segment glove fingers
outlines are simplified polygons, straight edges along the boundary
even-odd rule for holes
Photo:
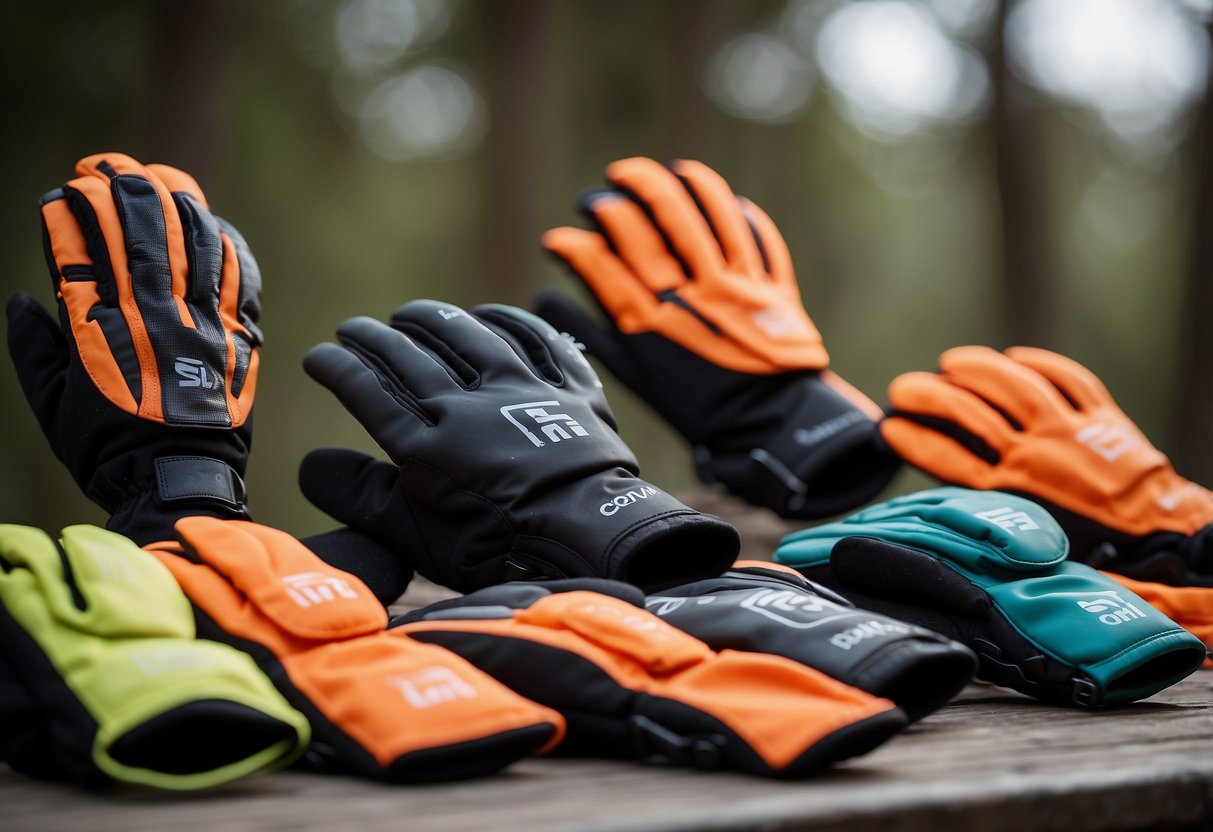
[[[1033,424],[1052,415],[1073,410],[1053,386],[1036,372],[1013,361],[990,347],[955,347],[942,354],[939,360],[940,368],[948,381],[974,393],[992,404],[1021,426]]]
[[[1097,376],[1081,364],[1066,357],[1043,349],[1024,347],[1011,347],[1004,353],[1014,361],[1037,372],[1059,389],[1064,396],[1080,409],[1089,410],[1101,406],[1115,406],[1112,396]]]
[[[679,179],[668,168],[649,158],[634,157],[611,163],[606,169],[607,182],[631,195],[654,219],[655,224],[669,242],[673,252],[685,265],[688,273],[693,276],[709,275],[725,268],[724,255],[703,214]]]
[[[772,219],[757,205],[748,199],[741,197],[739,203],[743,214],[759,247],[764,269],[772,278],[774,282],[786,290],[790,302],[801,303],[799,288],[796,281],[792,258],[785,240]]]
[[[129,274],[130,289],[144,316],[149,317],[158,313],[177,314],[173,296],[184,297],[187,293],[187,269],[183,229],[177,211],[167,209],[173,202],[169,189],[154,172],[130,157],[120,153],[102,153],[80,159],[76,170],[83,177],[68,184],[83,191],[95,212],[108,246],[114,273],[120,282]]]
[[[188,289],[185,299],[189,306],[189,313],[196,327],[208,329],[213,337],[223,337],[224,326],[219,316],[219,309],[216,301],[220,293],[220,280],[224,269],[225,251],[218,224],[202,202],[189,192],[173,192],[173,198],[183,229],[188,267]]]
[[[399,477],[399,468],[352,449],[322,448],[309,452],[302,460],[299,472],[299,486],[305,497],[315,506],[339,522],[384,542],[397,540],[399,526],[408,520],[407,510],[392,511],[386,508],[393,500]],[[406,556],[406,552],[396,551],[397,556]]]
[[[563,227],[550,230],[544,234],[542,243],[548,251],[565,262],[574,273],[583,281],[618,329],[626,334],[650,330],[649,322],[659,306],[658,300],[611,250],[603,236],[599,233],[568,227]]]
[[[743,215],[737,198],[730,187],[721,175],[702,163],[691,160],[677,160],[671,164],[671,168],[691,194],[707,218],[717,237],[726,260],[733,269],[751,275],[762,274],[762,261],[754,238]]]
[[[992,478],[995,472],[994,466],[974,454],[956,436],[963,434],[960,430],[953,435],[943,433],[907,418],[891,416],[880,423],[881,436],[897,455],[907,462],[947,483],[960,484],[973,488],[993,488]]]
[[[519,356],[530,365],[533,372],[553,385],[587,389],[602,387],[596,374],[572,340],[563,336],[549,323],[537,315],[519,308],[505,305],[490,304],[475,307],[471,313],[495,334],[507,341]]]
[[[392,328],[406,334],[421,348],[430,352],[466,387],[474,386],[482,376],[492,376],[504,374],[533,373],[505,342],[472,316],[455,305],[425,299],[412,301],[398,308],[391,317],[390,324]]]
[[[373,358],[364,359],[356,352],[329,343],[317,345],[305,355],[303,362],[305,370],[312,378],[330,390],[379,445],[390,455],[404,437],[420,426],[403,415],[409,411],[429,425],[435,421],[400,383],[398,378],[387,378],[373,365]]]
[[[652,220],[636,202],[617,192],[606,191],[597,193],[582,201],[583,210],[601,230],[609,242],[611,248],[635,277],[655,295],[680,288],[687,280],[681,264],[671,253],[665,240],[654,226]]]
[[[187,172],[167,165],[151,163],[145,166],[147,171],[158,177],[172,193],[186,193],[192,196],[204,209],[209,210],[207,200],[201,188],[194,177]]]
[[[894,415],[905,416],[944,432],[962,434],[974,437],[997,453],[1002,453],[1014,444],[1017,438],[1015,429],[998,411],[980,397],[931,373],[923,372],[910,372],[895,378],[890,384],[888,391],[890,406]]]
[[[425,350],[407,335],[379,321],[362,315],[343,322],[337,330],[338,339],[342,345],[359,356],[368,367],[375,364],[403,389],[423,399],[452,392],[459,385],[468,383],[472,379],[457,379],[453,369],[439,363],[439,359]]]
[[[58,324],[42,306],[29,294],[18,292],[11,297],[7,306],[8,334],[8,348],[23,392],[43,430],[50,436],[49,427],[58,423],[57,413],[63,392],[68,361],[68,346]]]
[[[537,295],[535,303],[536,312],[558,330],[581,343],[590,354],[601,362],[614,376],[631,389],[640,392],[643,388],[639,375],[614,334],[601,328],[586,312],[570,299],[555,291],[545,290]]]

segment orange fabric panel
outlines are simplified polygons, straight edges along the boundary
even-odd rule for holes
[[[894,704],[833,679],[820,672],[780,656],[726,650],[670,680],[660,691],[662,695],[688,704],[720,720],[739,736],[775,770],[784,768],[819,740],[849,725],[894,709]]]
[[[556,734],[543,751],[552,748],[564,735],[564,720],[558,713],[521,697],[444,648],[384,634],[331,643],[281,659],[294,685],[312,701],[323,706],[326,717],[357,741],[383,767],[405,754],[435,747],[475,741],[486,736],[547,721],[557,726]]]
[[[123,153],[103,153],[86,157],[77,163],[77,172],[84,176],[91,176],[101,178],[108,187],[109,177],[96,167],[103,162],[108,163],[117,173],[140,176],[148,180],[155,188],[159,196],[165,227],[169,263],[172,276],[171,291],[176,298],[185,298],[187,287],[188,262],[185,251],[184,230],[169,188],[153,170]],[[195,328],[187,310],[181,321],[188,327]],[[123,240],[120,232],[115,239]],[[181,309],[185,304],[178,304]]]
[[[88,200],[95,214],[107,247],[120,309],[127,324],[140,366],[142,393],[137,415],[155,421],[163,421],[159,376],[154,352],[149,342],[146,328],[134,298],[123,232],[111,194],[108,178],[96,171],[101,178],[90,175],[68,182],[69,186],[78,191]],[[78,170],[87,159],[78,164]]]
[[[554,594],[536,601],[532,606],[516,613],[517,620],[522,624],[531,624],[550,629],[566,629],[598,647],[637,663],[651,674],[659,676],[670,674],[711,657],[711,651],[705,644],[668,624],[645,610],[622,600],[591,592],[567,592]]]
[[[232,396],[236,357],[233,333],[245,330],[239,319],[239,305],[241,278],[239,263],[233,243],[227,234],[221,232],[224,257],[220,284],[219,313],[225,330],[227,353],[225,368],[225,391],[233,428],[241,427],[250,412],[255,395],[257,370],[259,366],[259,350],[252,353],[243,388],[239,397]]]
[[[302,639],[339,639],[381,631],[388,625],[386,611],[366,586],[354,576],[326,564],[289,534],[253,522],[188,516],[177,522],[176,530],[183,541],[195,551],[202,562],[216,571],[277,626]]]
[[[78,346],[81,363],[95,386],[111,401],[128,413],[138,413],[138,405],[109,347],[99,324],[89,319],[91,310],[101,301],[95,281],[60,279],[59,294],[63,299],[72,331]],[[65,200],[55,200],[42,206],[42,216],[48,232],[53,256],[59,269],[71,265],[93,267],[82,233]]]
[[[1209,649],[1213,651],[1213,588],[1192,586],[1173,586],[1150,582],[1138,581],[1116,573],[1104,572],[1106,576],[1121,584],[1200,639]]]

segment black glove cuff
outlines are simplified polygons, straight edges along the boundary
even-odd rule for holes
[[[247,493],[243,480],[237,472],[224,462],[213,458],[197,456],[158,457],[154,462],[157,497],[161,503],[171,504],[183,501],[195,502],[200,500],[213,501],[218,507],[247,516]]]
[[[814,519],[841,513],[870,501],[888,484],[901,463],[880,437],[877,423],[817,377],[811,374],[798,380],[796,397],[777,430],[748,451],[715,452],[710,447],[698,446],[695,451],[700,478],[709,482],[717,481],[748,502],[770,508],[785,517]]]
[[[155,480],[151,491],[139,493],[114,510],[106,527],[131,539],[141,546],[152,542],[174,539],[173,527],[178,519],[188,516],[208,516],[226,519],[250,519],[243,480],[235,470],[221,460],[197,456],[158,457],[154,462]]]

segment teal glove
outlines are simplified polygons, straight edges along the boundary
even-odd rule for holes
[[[126,538],[92,526],[66,527],[59,544],[37,528],[0,524],[0,758],[27,775],[97,787],[113,780],[171,789],[205,788],[288,762],[304,750],[311,734],[305,717],[289,706],[249,657],[225,645],[196,639],[191,606],[166,568]]]
[[[834,589],[859,606],[938,631],[972,648],[979,656],[978,677],[1047,701],[1087,706],[1125,703],[1150,696],[1194,672],[1205,658],[1204,644],[1133,593],[1088,566],[1066,560],[1068,540],[1052,516],[1035,503],[1000,492],[939,488],[891,500],[839,521],[796,533],[783,540],[774,559]]]

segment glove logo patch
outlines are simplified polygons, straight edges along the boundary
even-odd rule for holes
[[[806,446],[815,445],[839,433],[857,423],[870,422],[869,418],[863,413],[859,411],[853,411],[834,417],[811,428],[797,428],[793,434],[794,440],[801,445]]]
[[[809,336],[813,334],[803,317],[792,309],[778,306],[763,309],[753,313],[752,318],[755,324],[771,338],[800,337]]]
[[[409,704],[416,709],[423,710],[460,699],[474,699],[477,695],[476,689],[470,685],[448,668],[435,665],[404,675],[386,677],[385,682],[396,689]]]
[[[133,651],[129,656],[139,670],[149,677],[156,677],[171,673],[187,671],[197,668],[208,667],[215,664],[212,655],[188,647],[160,647],[153,649]]]
[[[1093,451],[1108,462],[1113,463],[1121,456],[1136,449],[1141,445],[1141,441],[1125,425],[1110,425],[1100,422],[1085,427],[1074,436],[1076,440]]]
[[[787,627],[795,629],[811,629],[841,619],[852,617],[854,613],[820,597],[792,591],[761,589],[745,597],[740,603],[740,607],[771,619]],[[839,613],[812,620],[804,620],[803,615],[820,613],[829,610],[837,610]]]
[[[181,378],[179,382],[179,387],[196,387],[208,389],[213,389],[218,385],[218,380],[208,372],[202,361],[182,356],[178,356],[175,360],[174,370]]]
[[[307,608],[316,605],[335,601],[340,598],[357,599],[358,595],[344,579],[319,572],[306,572],[285,576],[281,581],[288,595],[300,608]]]
[[[1015,510],[1009,507],[1002,507],[974,514],[978,518],[987,520],[1012,533],[1017,530],[1022,531],[1038,530],[1040,526],[1025,512]]]
[[[1090,613],[1097,615],[1104,625],[1115,626],[1128,621],[1147,617],[1138,607],[1120,597],[1116,591],[1094,593],[1098,597],[1093,600],[1077,600],[1078,606]]]
[[[657,489],[651,486],[646,485],[637,490],[629,490],[625,494],[617,496],[601,505],[599,509],[600,514],[609,517],[617,513],[620,509],[633,504],[643,499],[647,499],[660,493]]]
[[[544,447],[547,443],[540,437],[540,433],[549,441],[555,443],[577,437],[588,437],[588,433],[577,420],[565,413],[549,413],[547,407],[562,407],[558,401],[550,400],[516,404],[500,407],[500,413],[524,435],[536,447]],[[529,427],[529,423],[538,429],[538,433]],[[525,416],[526,425],[523,420]]]

